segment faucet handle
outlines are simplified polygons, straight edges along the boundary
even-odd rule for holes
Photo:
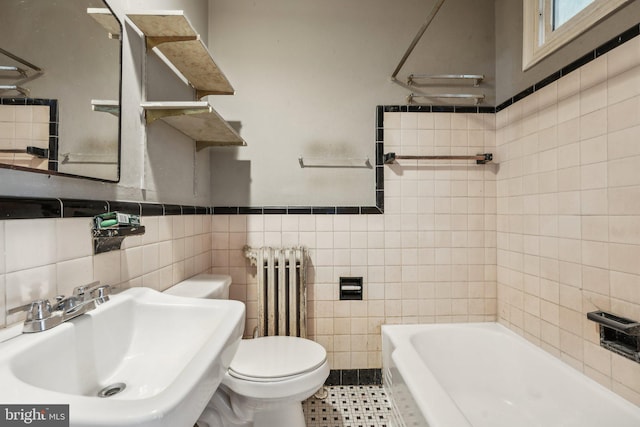
[[[20,312],[26,311],[27,313],[26,321],[39,321],[47,318],[51,316],[52,312],[51,304],[48,300],[44,299],[39,299],[24,305],[12,308],[13,309],[8,310],[7,314],[10,315]]]
[[[73,296],[77,298],[79,301],[83,302],[89,299],[90,294],[92,290],[96,287],[100,285],[100,281],[96,281],[85,285],[78,286],[73,289]]]
[[[27,312],[27,317],[30,321],[32,319],[39,320],[45,318],[45,312],[48,311],[49,316],[51,313],[51,305],[49,301],[45,299],[38,299],[21,306],[15,307],[7,311],[7,314],[10,315],[15,314],[21,312]]]
[[[85,300],[85,296],[89,293],[90,286],[88,285],[84,285],[76,287],[73,290],[73,296],[81,301]]]
[[[97,305],[101,304],[105,302],[109,301],[109,296],[111,293],[111,285],[101,285],[91,289],[90,295],[94,300]]]
[[[31,303],[26,319],[28,321],[39,321],[51,317],[52,313],[52,307],[49,301],[50,300],[42,299],[41,300],[37,300]]]
[[[23,333],[27,333],[40,332],[51,328],[61,323],[61,317],[53,313],[51,302],[45,299],[41,299],[32,302],[30,306],[25,320],[23,326]]]

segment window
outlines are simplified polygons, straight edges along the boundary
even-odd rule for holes
[[[552,2],[553,4],[552,27],[554,31],[570,19],[588,6],[594,0],[556,0]]]
[[[527,69],[569,42],[631,0],[523,0],[523,70]]]

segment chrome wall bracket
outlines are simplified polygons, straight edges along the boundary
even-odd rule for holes
[[[121,250],[121,245],[126,236],[141,235],[145,233],[145,226],[135,226],[133,227],[122,227],[106,229],[92,229],[94,248],[94,254],[98,254],[115,250]]]

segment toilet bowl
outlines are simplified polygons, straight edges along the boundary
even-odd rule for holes
[[[301,403],[316,392],[324,383],[329,374],[329,369],[325,349],[315,342],[304,338],[281,336],[274,336],[242,340],[220,385],[197,423],[198,427],[305,427],[305,422]],[[231,277],[223,275],[202,274],[186,280],[165,291],[173,295],[200,298],[228,298]]]

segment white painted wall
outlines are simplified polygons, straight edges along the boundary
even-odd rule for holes
[[[218,206],[309,205],[332,206],[375,205],[375,178],[373,169],[301,169],[297,157],[368,158],[375,166],[375,106],[385,104],[405,104],[408,91],[390,82],[389,77],[433,6],[434,1],[412,0],[393,1],[385,0],[320,1],[308,0],[210,0],[209,46],[216,60],[236,89],[236,95],[210,97],[210,101],[226,120],[241,122],[240,131],[248,147],[212,149],[213,204]],[[445,3],[399,75],[404,80],[409,73],[483,73],[488,77],[480,90],[487,95],[486,105],[494,105],[493,0],[458,0]],[[470,91],[467,87],[426,88],[433,92]]]

